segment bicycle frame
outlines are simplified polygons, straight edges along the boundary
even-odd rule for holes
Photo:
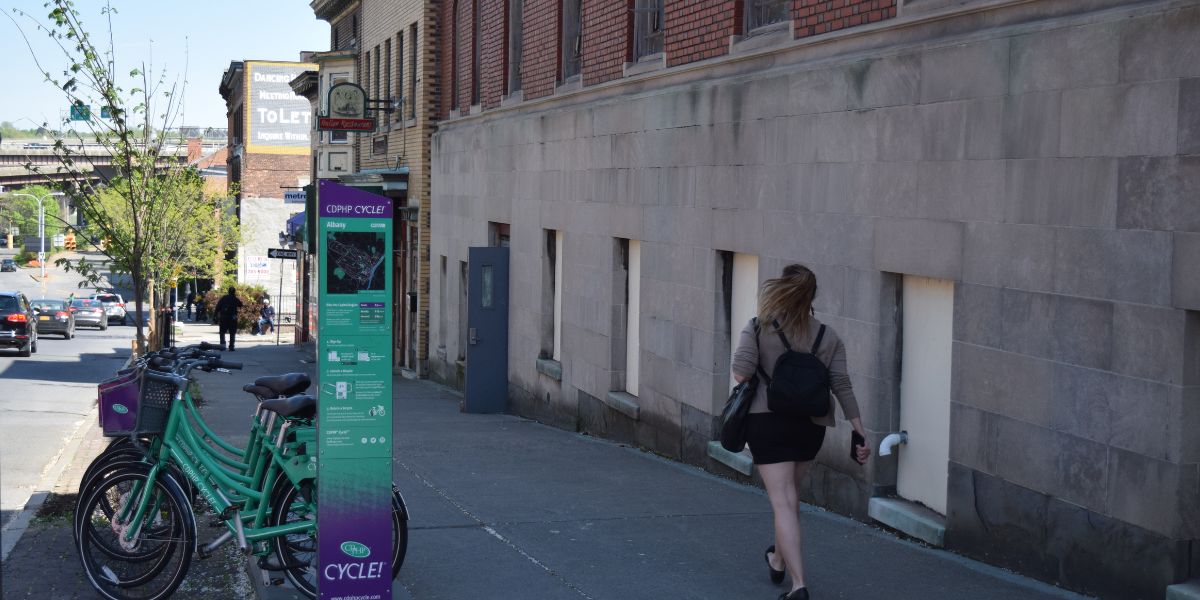
[[[156,459],[150,469],[149,480],[156,478],[171,460],[196,487],[232,533],[236,534],[241,548],[246,549],[250,543],[290,534],[311,532],[316,526],[315,521],[308,520],[279,526],[263,526],[269,507],[269,500],[280,473],[298,487],[308,480],[315,479],[315,458],[310,455],[295,455],[285,459],[286,451],[296,449],[308,439],[284,443],[287,422],[282,427],[277,441],[273,444],[265,432],[259,433],[258,442],[247,446],[242,452],[247,459],[257,454],[255,461],[249,464],[224,457],[201,439],[215,436],[199,416],[187,390],[185,379],[173,373],[176,379],[185,382],[177,386],[162,438],[152,450]],[[148,513],[153,514],[150,496],[135,488],[138,500],[133,516],[139,524]],[[131,527],[123,535],[129,542],[141,527]],[[315,431],[303,431],[310,428],[297,428],[302,438],[315,437]],[[192,430],[190,415],[200,424],[201,436]],[[121,516],[126,517],[133,504],[128,503]],[[302,501],[308,510],[315,510],[310,501]],[[242,471],[235,473],[221,462]],[[250,527],[243,527],[243,521],[251,521]],[[222,439],[218,446],[227,448]]]

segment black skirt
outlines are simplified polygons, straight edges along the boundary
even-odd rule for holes
[[[746,427],[746,438],[752,454],[754,464],[770,464],[784,462],[798,462],[814,460],[821,447],[825,436],[825,427],[814,423],[808,417],[790,417],[768,412],[766,413],[751,413],[748,417]]]

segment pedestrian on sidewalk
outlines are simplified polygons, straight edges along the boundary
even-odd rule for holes
[[[275,310],[270,304],[270,300],[265,297],[262,301],[262,306],[260,310],[260,317],[256,323],[255,332],[257,334],[267,335],[272,332],[274,328],[274,324],[273,320],[275,315]]]
[[[244,305],[236,295],[236,287],[229,287],[227,295],[220,298],[214,309],[218,321],[221,346],[225,347],[225,337],[227,332],[229,336],[229,343],[227,347],[230,352],[235,351],[235,339],[238,323],[238,310]]]
[[[190,320],[193,316],[193,310],[194,298],[193,294],[189,290],[185,294],[185,305],[187,317]]]
[[[809,600],[804,574],[798,489],[823,443],[827,427],[836,427],[835,412],[829,390],[836,396],[844,416],[853,427],[851,454],[856,463],[864,464],[870,454],[848,374],[844,345],[832,328],[822,324],[815,318],[812,307],[817,291],[816,277],[807,267],[794,264],[784,268],[780,277],[767,280],[761,287],[757,317],[744,327],[734,354],[732,371],[736,381],[743,382],[759,373],[759,382],[746,423],[746,438],[773,509],[775,544],[768,547],[765,554],[771,581],[782,584],[786,573],[791,576],[791,590],[779,596],[779,600]],[[801,416],[782,412],[790,406],[776,399],[791,397],[779,384],[771,384],[773,375],[797,373],[795,365],[811,359],[801,357],[807,350],[820,364],[805,362],[817,374],[823,370],[827,388],[820,388],[816,396],[823,396],[827,411],[823,416]],[[769,401],[768,386],[776,396]],[[814,406],[821,407],[821,397]]]
[[[195,320],[198,322],[203,322],[207,317],[206,301],[204,293],[197,291],[195,302],[196,304],[196,316]]]

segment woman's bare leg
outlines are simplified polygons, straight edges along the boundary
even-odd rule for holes
[[[805,586],[802,562],[801,534],[798,511],[797,483],[795,479],[799,463],[793,462],[758,465],[759,472],[764,482],[773,509],[777,555],[781,556],[792,579],[792,591]]]

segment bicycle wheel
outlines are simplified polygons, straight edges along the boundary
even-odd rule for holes
[[[110,600],[158,600],[169,597],[179,586],[189,569],[196,542],[196,528],[193,514],[178,484],[167,475],[148,482],[146,468],[133,467],[110,475],[93,487],[83,505],[85,525],[79,532],[77,550],[89,582],[101,596]],[[138,522],[122,521],[122,509],[129,503],[137,502],[144,494],[150,494],[151,506]],[[132,527],[136,532],[131,541],[125,541],[122,534]],[[123,551],[123,555],[114,556],[113,548]],[[141,493],[129,493],[134,488],[141,489]]]
[[[317,537],[315,528],[311,533],[295,534],[275,537],[273,541],[276,556],[287,578],[297,589],[310,598],[315,598],[317,593]],[[306,520],[315,520],[316,491],[315,486],[306,484],[298,489],[291,481],[281,476],[276,485],[272,510],[271,525],[275,526]],[[406,507],[398,490],[393,483],[392,490],[392,579],[395,580],[398,576],[406,554],[408,535]]]
[[[74,542],[78,544],[80,531],[85,526],[84,515],[88,513],[83,509],[83,503],[93,488],[102,484],[103,480],[109,476],[131,468],[139,469],[145,472],[149,467],[146,457],[138,451],[130,449],[127,452],[114,451],[106,456],[102,455],[86,471],[79,488],[73,521]],[[174,465],[168,465],[166,472],[183,490],[189,505],[194,505],[196,492],[195,487]],[[110,518],[113,511],[112,503],[106,498],[101,498],[98,507]],[[116,554],[123,555],[128,553],[114,548]]]

